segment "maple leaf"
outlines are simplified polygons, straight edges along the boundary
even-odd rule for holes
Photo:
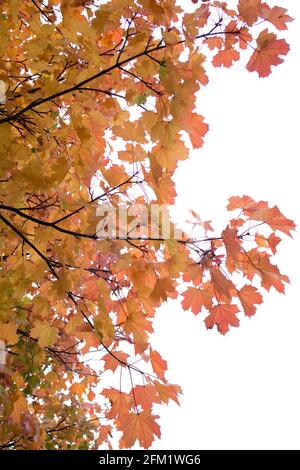
[[[281,7],[275,6],[271,8],[265,3],[264,2],[261,6],[260,10],[262,18],[263,18],[274,25],[278,30],[284,30],[288,29],[286,23],[289,22],[293,21],[293,18],[288,15],[287,14],[287,9]]]
[[[157,391],[159,397],[161,401],[167,403],[171,400],[173,401],[179,405],[179,401],[178,396],[179,394],[183,394],[181,388],[177,385],[166,383],[161,383],[155,380],[154,385]]]
[[[209,17],[210,12],[209,11],[208,5],[202,4],[201,6],[197,8],[194,12],[185,14],[184,20],[183,23],[189,34],[191,40],[195,34],[196,36],[200,28],[204,27],[207,23],[207,21]],[[193,3],[198,3],[194,1]]]
[[[260,10],[261,0],[239,0],[238,6],[238,10],[240,15],[245,22],[250,26],[258,19]]]
[[[250,316],[254,315],[256,311],[255,303],[256,304],[261,304],[263,300],[261,295],[254,286],[248,285],[244,285],[238,292],[238,296],[244,310],[245,315]]]
[[[22,418],[25,413],[28,413],[28,404],[25,398],[22,393],[17,393],[15,397],[14,398],[13,404],[13,408],[8,418],[10,420],[14,423],[17,424],[21,422]]]
[[[156,156],[158,164],[167,169],[175,169],[179,160],[184,160],[187,158],[188,154],[187,148],[185,146],[182,141],[179,140],[174,142],[172,145],[166,146],[168,145],[161,145],[153,149],[152,154]]]
[[[127,417],[131,408],[132,404],[132,397],[125,393],[119,392],[121,391],[113,388],[109,389],[105,389],[102,391],[102,395],[110,400],[111,408],[107,416],[108,419],[113,419],[126,416]]]
[[[271,263],[268,256],[264,253],[259,256],[257,263],[257,267],[262,280],[262,285],[267,291],[273,286],[279,293],[284,293],[285,289],[285,283],[290,283],[289,279],[286,275],[282,275],[279,270],[277,266]]]
[[[105,370],[111,370],[114,372],[122,363],[126,363],[126,362],[128,358],[128,354],[122,351],[118,351],[113,353],[113,355],[108,353],[101,358],[104,362],[105,366]]]
[[[273,233],[272,233],[267,240],[270,247],[273,253],[274,254],[275,254],[277,250],[277,246],[280,242],[281,241],[280,237],[278,237]]]
[[[86,389],[86,385],[84,381],[83,382],[75,383],[72,384],[70,388],[70,392],[73,394],[76,394],[80,396],[84,393],[85,393]]]
[[[37,320],[34,327],[31,331],[31,335],[32,337],[37,339],[40,347],[43,348],[47,346],[52,346],[57,340],[58,336],[58,332],[57,328],[53,326],[47,321],[43,321]]]
[[[133,334],[136,349],[140,352],[145,350],[147,346],[148,336],[148,332],[152,332],[153,328],[151,323],[141,311],[137,311],[135,312],[131,312],[124,323],[124,331],[128,334]]]
[[[239,196],[233,196],[229,198],[229,202],[227,206],[227,210],[244,209],[252,206],[256,204],[255,203],[253,199],[250,197],[245,195],[241,197]]]
[[[126,418],[126,422],[124,423],[123,438],[126,447],[130,447],[138,440],[141,446],[145,448],[149,448],[154,440],[155,436],[160,437],[161,434],[159,425],[156,422],[157,416],[152,415],[149,411],[143,411],[139,413],[130,413]]]
[[[110,341],[114,336],[114,332],[115,332],[113,323],[109,315],[104,311],[101,312],[101,313],[94,318],[94,322],[95,330],[101,341],[105,341],[103,342]]]
[[[16,332],[16,325],[12,322],[4,323],[0,322],[0,340],[4,341],[6,344],[10,344],[12,345],[18,342],[19,338],[18,334]]]
[[[268,202],[262,201],[256,202],[248,196],[238,197],[240,196],[230,197],[227,207],[228,210],[243,209],[243,213],[248,216],[254,220],[260,220],[268,224],[274,231],[278,230],[290,236],[291,236],[291,231],[295,230],[296,226],[292,220],[285,217],[278,208],[277,206],[270,208],[267,203]]]
[[[220,50],[224,42],[224,39],[220,37],[215,36],[213,37],[208,37],[205,41],[205,45],[206,43],[210,50],[214,50],[216,48]]]
[[[171,256],[169,263],[169,271],[171,276],[173,277],[177,277],[180,273],[184,272],[189,264],[189,259],[186,253],[181,253],[179,252]]]
[[[241,50],[247,49],[248,45],[252,42],[252,37],[250,33],[248,28],[244,27],[240,29],[238,37],[239,41],[239,46]]]
[[[238,237],[238,233],[236,229],[234,228],[230,228],[228,225],[225,230],[222,232],[222,236],[225,247],[226,248],[227,258],[228,259],[232,261],[237,260],[241,251],[241,242],[239,238]]]
[[[260,33],[257,39],[257,46],[255,51],[250,58],[250,59],[246,66],[247,70],[251,72],[256,71],[260,77],[264,77],[268,76],[271,72],[271,67],[276,66],[283,63],[283,59],[279,57],[287,54],[289,50],[289,46],[284,39],[277,39],[275,34],[270,32],[266,29]]]
[[[175,294],[175,290],[172,282],[171,279],[167,278],[163,278],[161,279],[157,279],[156,283],[153,290],[150,295],[150,297],[154,302],[158,303],[162,300],[166,300],[167,298],[172,296],[172,294]]]
[[[180,39],[180,37],[177,30],[172,29],[168,31],[163,33],[163,37],[166,44],[172,46],[178,43]]]
[[[186,310],[191,308],[192,312],[196,315],[201,312],[202,308],[205,307],[209,310],[212,304],[212,298],[208,291],[204,289],[192,287],[188,287],[188,288],[183,294],[182,307]]]
[[[71,334],[76,332],[77,328],[81,326],[82,324],[82,317],[79,315],[74,315],[74,316],[70,318],[67,324],[65,329],[66,333]]]
[[[257,233],[255,236],[255,240],[258,246],[258,247],[263,248],[267,248],[269,246],[267,241],[265,237]]]
[[[239,320],[236,315],[240,311],[236,305],[224,304],[219,304],[212,307],[211,312],[205,319],[205,324],[208,329],[212,328],[216,325],[219,332],[223,335],[227,333],[229,329],[229,325],[235,327],[239,326]]]
[[[268,292],[272,286],[279,292],[284,293],[285,291],[285,284],[290,282],[287,276],[281,274],[277,266],[271,263],[268,255],[265,251],[261,253],[254,249],[246,254],[246,259],[251,262],[248,266],[249,273],[248,274],[249,280],[253,279],[254,275],[257,274],[261,277],[261,284]]]
[[[165,381],[165,373],[167,369],[167,363],[161,356],[157,351],[152,350],[152,348],[150,348],[150,359],[153,370],[153,371],[157,376],[159,378],[164,381]]]
[[[283,215],[276,205],[272,208],[254,209],[248,212],[251,216],[257,220],[262,220],[268,224],[274,231],[278,230],[290,236],[291,236],[291,230],[295,230],[296,226],[294,222]]]
[[[231,280],[226,277],[221,270],[217,268],[214,268],[210,270],[211,278],[211,282],[215,291],[217,298],[222,301],[230,301],[232,297],[232,293],[235,289],[233,284]]]
[[[216,67],[220,67],[222,66],[227,67],[231,67],[233,63],[234,62],[238,60],[239,60],[240,56],[239,52],[236,50],[232,48],[227,48],[229,49],[224,49],[219,51],[214,57],[212,61],[213,65]]]
[[[156,388],[153,384],[147,384],[142,386],[140,385],[135,386],[133,390],[133,396],[135,397],[135,401],[137,405],[141,405],[143,409],[147,409],[151,410],[152,407],[154,403],[159,403],[162,401],[160,400],[158,392]]]
[[[202,147],[204,141],[203,139],[208,131],[209,127],[204,121],[203,117],[195,113],[187,114],[182,123],[184,129],[188,134],[190,138],[192,144],[194,148],[198,148]]]

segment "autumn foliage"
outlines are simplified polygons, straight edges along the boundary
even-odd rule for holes
[[[167,362],[151,346],[152,323],[157,308],[169,298],[178,298],[184,309],[202,317],[207,328],[217,328],[223,335],[232,327],[237,327],[243,316],[251,317],[263,300],[262,293],[273,288],[282,293],[290,279],[280,272],[273,259],[282,234],[289,235],[296,226],[275,207],[247,196],[232,196],[228,204],[228,224],[221,233],[215,233],[211,224],[192,214],[203,232],[199,238],[191,239],[187,233],[182,239],[147,236],[98,239],[96,229],[98,221],[97,209],[102,203],[117,208],[122,204],[134,210],[135,204],[174,204],[176,193],[172,177],[179,161],[187,159],[190,147],[201,148],[209,126],[195,108],[196,95],[208,82],[207,68],[230,67],[242,57],[248,70],[266,78],[288,52],[289,47],[282,35],[291,19],[284,7],[270,7],[262,0],[240,0],[235,9],[230,1],[185,1],[186,12],[173,0],[113,0],[103,5],[95,0],[2,0],[0,4],[0,233],[0,340],[6,351],[0,372],[1,449],[78,449],[117,446],[128,448],[136,444],[146,448],[161,434],[157,420],[158,404],[179,403],[180,387],[166,381]]]

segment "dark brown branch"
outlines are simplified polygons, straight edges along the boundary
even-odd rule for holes
[[[16,228],[10,221],[0,214],[0,220],[1,220],[13,231],[22,239],[24,243],[25,243],[29,246],[37,253],[39,257],[43,259],[47,265],[50,271],[56,279],[58,279],[58,275],[56,273],[47,257],[29,240],[25,236],[25,235]]]
[[[123,72],[128,74],[136,79],[142,83],[153,92],[158,95],[161,95],[162,93],[154,88],[153,86],[140,77],[129,70],[124,69],[123,67],[119,67]]]
[[[53,24],[53,22],[48,16],[37,3],[35,0],[31,0],[32,2],[39,11],[42,16],[50,23]],[[60,29],[56,26],[55,27],[55,28],[59,33],[60,34],[64,37],[64,36]]]
[[[115,186],[104,193],[92,199],[87,204],[82,206],[70,213],[58,219],[52,223],[57,224],[78,213],[89,205],[106,196],[114,191],[119,188],[129,183],[137,174],[137,172],[130,177],[125,181]]]
[[[97,92],[108,95],[109,96],[115,97],[123,99],[125,99],[126,101],[126,97],[117,93],[112,92],[108,90],[98,89],[100,88],[85,87],[81,87],[77,90],[80,91],[92,91]]]
[[[125,48],[130,34],[129,33],[131,26],[137,14],[137,12],[135,12],[130,20],[128,20],[128,24],[124,40],[123,39],[123,43],[119,51],[119,53],[117,57],[116,63],[119,64],[120,60]]]

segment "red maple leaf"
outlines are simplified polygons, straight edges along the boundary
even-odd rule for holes
[[[268,76],[271,72],[271,67],[276,66],[282,63],[284,61],[278,56],[286,55],[290,49],[288,43],[283,39],[276,39],[276,35],[274,33],[270,33],[266,28],[265,30],[261,32],[257,39],[257,46],[255,51],[250,58],[250,59],[246,66],[247,70],[251,72],[256,71],[260,77],[264,77]]]

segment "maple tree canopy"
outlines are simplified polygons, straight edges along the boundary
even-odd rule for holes
[[[188,149],[202,147],[208,125],[195,109],[196,93],[208,83],[207,69],[229,67],[242,57],[248,70],[266,78],[288,52],[289,47],[282,35],[291,19],[284,7],[271,7],[261,0],[240,0],[235,8],[225,1],[185,1],[191,12],[186,12],[172,0],[113,0],[106,3],[92,0],[1,0],[0,15],[0,340],[5,352],[0,371],[1,449],[81,449],[117,445],[116,430],[120,448],[129,448],[135,444],[148,448],[161,432],[152,406],[179,400],[180,387],[166,381],[167,362],[150,345],[153,319],[157,308],[168,298],[178,298],[184,308],[202,316],[207,328],[216,328],[224,335],[230,327],[237,327],[242,316],[252,316],[262,301],[262,292],[272,287],[283,293],[288,277],[282,274],[272,260],[280,241],[279,232],[289,235],[296,226],[275,207],[247,196],[230,197],[228,225],[217,234],[209,222],[200,223],[203,231],[201,238],[132,237],[99,239],[96,230],[99,219],[96,209],[105,204],[116,209],[122,204],[134,210],[136,204],[173,204],[176,194],[172,177],[179,161],[188,158]]]

